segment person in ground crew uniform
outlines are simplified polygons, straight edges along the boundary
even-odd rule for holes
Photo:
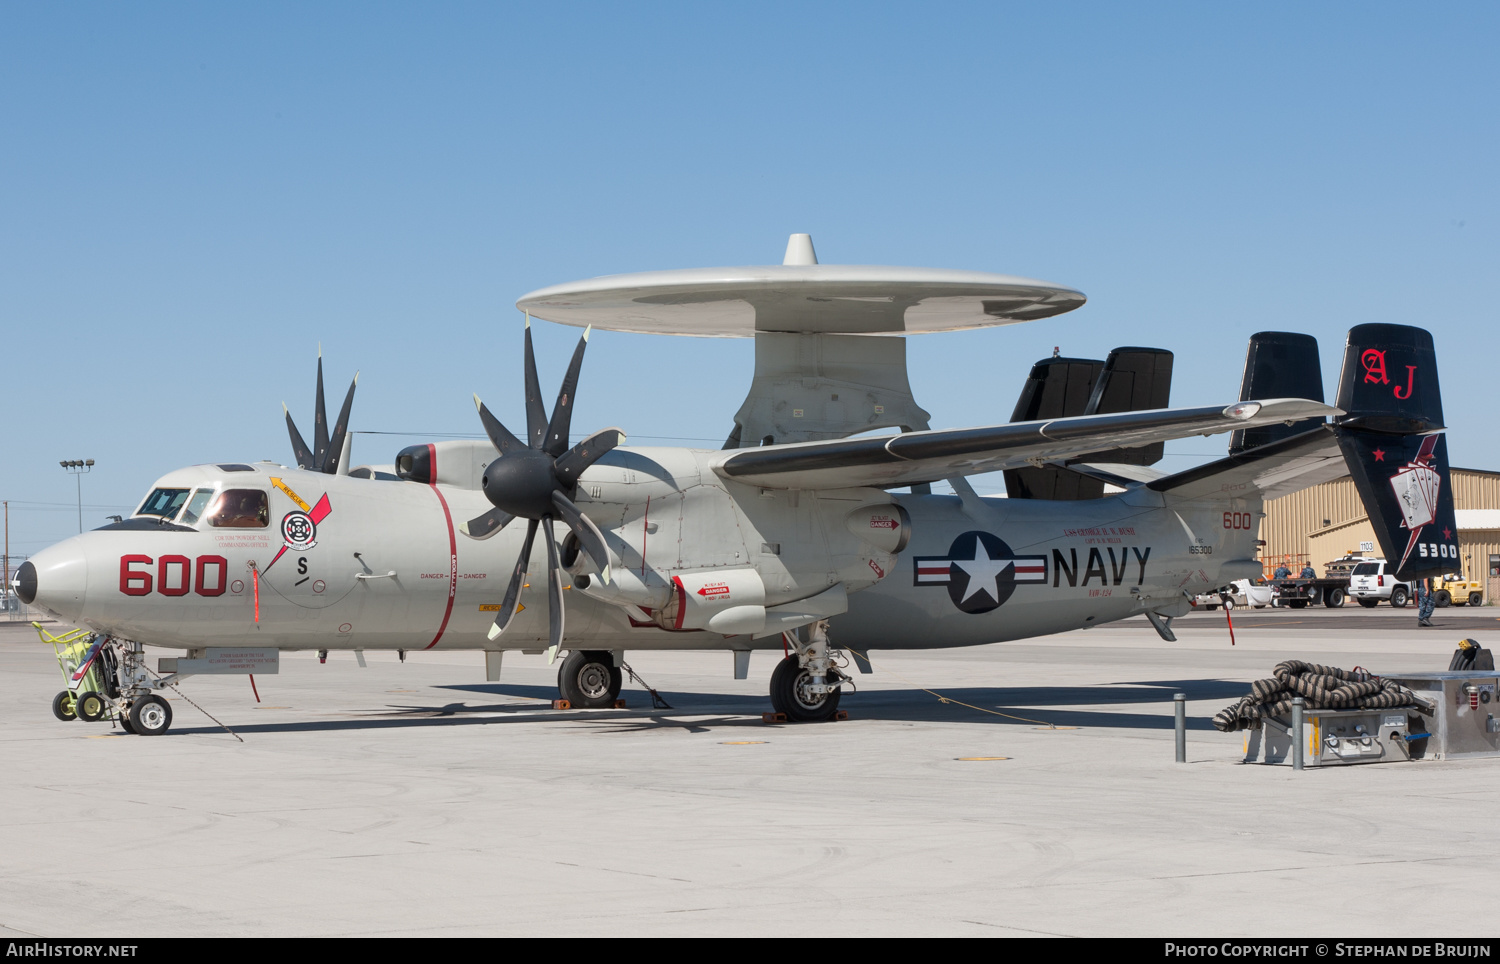
[[[1300,578],[1305,579],[1314,579],[1316,576],[1314,569],[1309,562],[1304,564],[1300,574]]]
[[[1290,575],[1290,571],[1287,565],[1284,563],[1277,567],[1273,574],[1273,578],[1279,580],[1288,578]]]
[[[1436,595],[1432,586],[1432,581],[1429,577],[1417,581],[1418,611],[1418,626],[1429,627],[1435,625],[1430,621],[1435,607]]]

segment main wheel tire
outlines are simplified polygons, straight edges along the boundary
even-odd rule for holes
[[[131,730],[138,735],[159,735],[167,731],[172,721],[172,711],[170,705],[160,697],[153,695],[148,695],[137,700],[132,704],[127,715]]]
[[[100,693],[93,691],[86,691],[78,696],[75,701],[74,708],[77,717],[86,722],[95,722],[101,719],[107,714],[109,707],[108,703]]]
[[[1468,604],[1472,607],[1477,607],[1482,606],[1483,602],[1482,594],[1478,592],[1469,593]]]
[[[58,693],[52,701],[52,711],[57,718],[62,721],[71,721],[77,719],[74,700],[72,694],[65,690]]]
[[[1397,586],[1392,589],[1390,597],[1390,604],[1396,608],[1403,608],[1407,605],[1409,597],[1408,592],[1404,586]]]
[[[559,671],[558,686],[561,696],[575,708],[610,708],[618,698],[623,682],[623,675],[619,667],[615,666],[611,654],[606,651],[573,651],[565,658]]]
[[[1359,605],[1365,608],[1375,608],[1378,604],[1378,600],[1374,599],[1366,599],[1362,598],[1358,600]]]
[[[1345,592],[1340,588],[1334,587],[1327,590],[1324,595],[1324,605],[1328,608],[1341,608],[1345,602]]]
[[[1451,606],[1453,602],[1451,594],[1448,590],[1438,590],[1435,595],[1435,604],[1437,608],[1447,608]]]
[[[841,695],[841,688],[835,688],[827,694],[811,694],[806,689],[811,683],[811,675],[801,667],[797,656],[792,655],[783,659],[776,667],[771,678],[770,693],[773,709],[785,715],[790,722],[825,722],[834,718]]]

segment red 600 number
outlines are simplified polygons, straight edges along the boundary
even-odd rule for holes
[[[1249,530],[1253,528],[1253,514],[1246,512],[1224,512],[1223,517],[1223,528],[1237,530]]]
[[[186,556],[168,555],[156,560],[147,555],[127,555],[120,558],[120,591],[125,595],[142,596],[151,594],[154,585],[159,594],[170,596],[185,596],[190,588],[200,596],[211,597],[222,595],[226,589],[228,562],[224,557],[216,555],[202,555],[191,561],[192,573],[190,577],[189,570],[190,561]],[[155,573],[150,569],[155,563]]]

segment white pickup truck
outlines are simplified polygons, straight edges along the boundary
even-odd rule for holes
[[[1395,608],[1404,608],[1416,595],[1414,583],[1398,581],[1386,571],[1388,563],[1384,560],[1373,560],[1359,563],[1352,569],[1349,586],[1349,593],[1364,608],[1373,608],[1382,600],[1387,600]]]
[[[1222,605],[1229,609],[1240,607],[1264,608],[1272,603],[1273,594],[1270,586],[1263,584],[1265,580],[1259,580],[1257,584],[1245,579],[1235,581],[1219,591],[1201,594],[1195,597],[1192,604],[1196,608],[1215,610]]]

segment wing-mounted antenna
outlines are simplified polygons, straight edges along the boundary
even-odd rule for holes
[[[348,425],[358,378],[358,371],[354,376],[339,414],[331,432],[327,423],[321,346],[318,355],[315,406],[314,445],[309,447],[297,427],[284,402],[283,407],[296,464],[299,468],[331,474],[347,471],[349,443]]]

